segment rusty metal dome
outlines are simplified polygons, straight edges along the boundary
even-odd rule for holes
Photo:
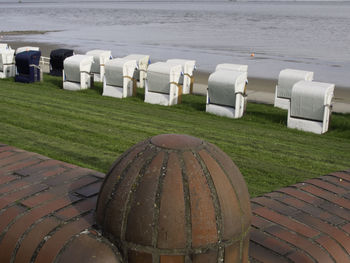
[[[214,145],[187,135],[165,134],[156,136],[137,144],[124,153],[112,166],[106,177],[99,196],[96,215],[97,223],[102,229],[104,235],[118,247],[125,261],[130,263],[139,262],[151,263],[188,262],[208,263],[221,262],[248,262],[249,231],[251,222],[250,199],[245,182],[238,168],[226,154]]]

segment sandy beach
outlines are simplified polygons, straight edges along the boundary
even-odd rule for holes
[[[252,77],[249,77],[249,69],[248,72],[248,80],[249,82],[247,88],[248,97],[248,101],[257,103],[272,104],[274,103],[274,94],[278,76],[276,76],[276,79],[268,79]],[[335,92],[335,96],[333,100],[333,111],[341,113],[350,113],[350,87],[340,87],[336,86]],[[6,41],[2,38],[1,42],[5,42],[15,49],[22,46],[39,46],[42,53],[42,56],[49,57],[51,50],[62,48],[71,48],[75,50],[75,53],[81,53],[81,51],[77,48],[66,46],[49,43],[42,43],[23,41]],[[194,94],[202,95],[206,95],[206,93],[210,72],[200,70],[200,65],[198,65],[198,69],[195,71],[194,76],[195,81],[194,86]],[[5,34],[2,31],[0,34]]]
[[[29,46],[40,47],[41,52],[42,56],[49,57],[50,57],[50,52],[53,50],[61,48],[66,48],[65,46],[52,44],[48,43],[42,43],[23,41],[0,41],[1,42],[9,43],[8,44],[12,47],[10,48],[17,49],[18,47]],[[67,48],[69,48],[68,46]]]

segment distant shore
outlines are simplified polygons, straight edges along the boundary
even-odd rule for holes
[[[277,84],[277,79],[267,79],[254,77],[250,77],[248,71],[248,78],[249,82],[247,88],[248,97],[248,101],[267,104],[273,104],[274,98],[275,88]],[[62,48],[70,48],[74,49],[76,53],[79,53],[79,49],[72,47],[63,45],[48,43],[41,43],[26,41],[16,41],[10,40],[0,39],[0,42],[8,43],[11,47],[15,49],[22,46],[39,46],[43,56],[49,57],[51,50]],[[336,86],[335,92],[334,103],[333,111],[337,112],[346,113],[350,113],[350,87],[342,87]],[[205,95],[208,83],[208,78],[211,72],[201,71],[200,68],[194,73],[195,84],[194,85],[194,94]],[[17,32],[19,36],[22,31],[13,31],[12,36]],[[47,31],[38,31],[37,34],[45,33]],[[10,34],[10,32],[1,32],[0,35],[5,33]],[[28,34],[33,31],[24,31],[29,32]]]
[[[58,32],[56,31],[46,31],[30,30],[26,30],[22,31],[0,31],[0,36],[10,36],[27,35],[31,35],[44,34],[50,32]]]

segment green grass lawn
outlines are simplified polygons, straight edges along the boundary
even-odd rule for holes
[[[98,84],[92,89],[76,92],[62,90],[62,78],[45,75],[44,82],[32,84],[16,83],[12,80],[0,80],[0,142],[45,155],[55,159],[106,172],[117,157],[134,144],[149,137],[164,133],[180,133],[195,136],[215,144],[228,154],[239,167],[247,182],[251,196],[256,196],[303,180],[350,167],[350,114],[333,114],[329,132],[323,136],[286,128],[287,112],[267,105],[248,103],[245,117],[237,120],[216,116],[205,113],[205,97],[192,95],[183,96],[183,104],[170,107],[147,104],[143,102],[143,90],[139,89],[137,97],[122,99],[102,97],[102,85]]]

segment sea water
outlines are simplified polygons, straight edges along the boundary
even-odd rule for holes
[[[211,72],[218,63],[235,63],[249,65],[249,77],[278,78],[279,71],[285,68],[315,71],[315,80],[333,83],[350,88],[350,2],[236,2],[232,1],[218,2],[173,2],[155,1],[151,2],[127,1],[122,2],[110,1],[72,2],[38,2],[27,3],[8,3],[0,2],[1,15],[0,20],[0,31],[42,30],[51,32],[41,35],[5,36],[0,41],[18,40],[54,43],[72,47],[81,53],[93,49],[107,49],[112,51],[114,57],[122,56],[132,53],[150,54],[153,62],[172,58],[196,59],[198,69]]]

